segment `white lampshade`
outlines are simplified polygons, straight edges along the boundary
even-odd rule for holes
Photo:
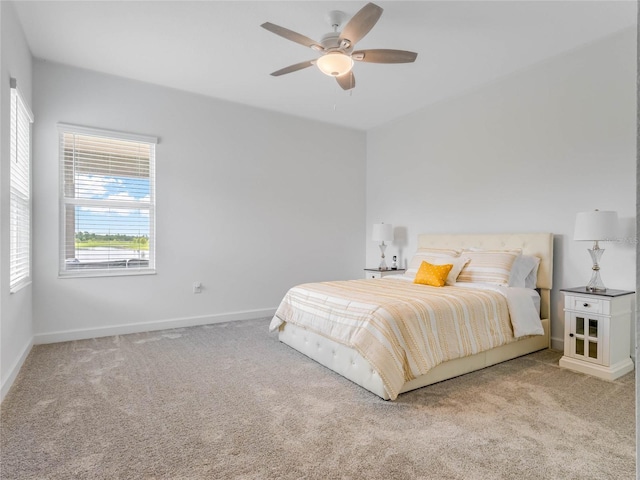
[[[594,211],[577,213],[574,234],[574,240],[586,241],[616,240],[618,235],[618,216],[616,211],[602,211],[596,210]]]
[[[349,72],[352,68],[354,63],[351,57],[339,52],[330,52],[317,59],[316,64],[319,69],[325,74],[334,77],[343,75]]]
[[[373,229],[372,240],[377,241],[393,241],[393,228],[392,224],[387,224],[381,223],[379,224],[374,224]]]

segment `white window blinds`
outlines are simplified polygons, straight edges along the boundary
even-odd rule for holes
[[[60,158],[62,199],[61,208],[61,234],[60,275],[87,275],[152,273],[155,269],[155,138],[59,124]]]
[[[30,282],[31,217],[30,213],[31,207],[30,150],[30,133],[33,116],[18,89],[16,80],[11,78],[10,149],[10,257],[9,267],[10,273],[10,291],[14,292]]]

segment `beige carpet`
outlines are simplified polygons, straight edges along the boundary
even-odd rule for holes
[[[1,479],[43,478],[86,479],[266,479],[273,478],[298,479],[633,479],[635,471],[634,387],[633,373],[613,383],[558,368],[559,353],[546,350],[400,396],[396,402],[384,401],[285,346],[267,331],[269,318],[232,323],[72,342],[35,347],[1,408]]]

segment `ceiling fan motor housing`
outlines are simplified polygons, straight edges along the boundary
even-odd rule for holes
[[[321,43],[324,48],[326,52],[338,50],[344,53],[349,54],[353,49],[353,45],[348,40],[344,39],[340,39],[340,32],[331,32],[324,35],[321,39]]]

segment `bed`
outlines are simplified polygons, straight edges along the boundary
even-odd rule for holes
[[[467,262],[457,274],[459,280],[471,274],[473,263],[482,280],[485,273],[476,259],[469,263],[467,257],[480,258],[486,253],[505,252],[503,258],[539,258],[534,284],[525,289],[485,283],[459,282],[450,287],[449,281],[441,288],[414,284],[411,267],[404,276],[386,276],[382,279],[329,282],[302,285],[292,288],[282,301],[269,328],[277,332],[280,341],[382,398],[392,401],[400,394],[549,347],[550,319],[550,292],[552,285],[553,235],[549,233],[526,234],[423,234],[418,236],[418,250],[412,262],[420,259],[418,252],[455,252]],[[515,321],[521,314],[512,309],[519,302],[535,320]],[[529,304],[535,305],[536,311],[531,315]],[[455,331],[449,326],[458,323]],[[516,266],[510,263],[506,270]]]

